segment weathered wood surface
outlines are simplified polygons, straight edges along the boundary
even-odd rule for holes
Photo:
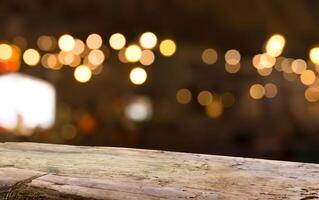
[[[218,156],[132,149],[104,147],[89,147],[26,143],[0,143],[0,199],[81,199],[144,200],[167,199],[292,199],[319,199],[319,165],[311,164],[276,161]]]

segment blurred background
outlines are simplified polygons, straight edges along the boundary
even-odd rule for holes
[[[59,1],[37,0],[31,1],[1,0],[0,8],[0,141],[38,142],[81,145],[114,146],[187,152],[313,162],[319,162],[319,45],[319,2],[296,0],[264,0],[260,1],[248,0],[173,0],[169,1],[143,0],[69,0]]]

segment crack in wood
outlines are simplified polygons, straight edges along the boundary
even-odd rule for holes
[[[47,174],[48,173],[44,174],[33,176],[27,179],[20,181],[19,181],[10,187],[9,188],[5,197],[5,200],[9,200],[10,196],[15,195],[13,194],[15,190],[19,190],[22,187],[28,184],[29,182],[30,184],[33,180],[41,177],[47,175]]]

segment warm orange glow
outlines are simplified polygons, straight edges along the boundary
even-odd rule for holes
[[[310,102],[315,102],[319,100],[319,89],[314,87],[308,87],[305,92],[305,94],[304,94],[307,101]]]
[[[221,101],[217,99],[218,100],[213,100],[212,103],[207,106],[206,107],[206,113],[209,117],[213,118],[217,118],[221,116],[223,112],[223,107]]]
[[[277,91],[277,86],[275,84],[271,83],[267,83],[267,85],[266,83],[264,87],[265,91],[265,97],[269,98],[273,98],[277,95],[278,89]]]
[[[302,59],[297,59],[293,61],[291,65],[292,71],[297,74],[301,74],[304,70],[305,71],[307,67],[307,63]]]
[[[188,104],[192,99],[192,93],[190,92],[191,91],[185,88],[182,89],[178,90],[176,94],[176,99],[178,103],[183,104]]]
[[[241,59],[241,55],[240,55],[239,51],[238,51],[234,49],[230,49],[232,50],[228,50],[225,55],[225,59],[226,63],[227,63],[231,65],[235,65],[239,63]]]
[[[301,82],[305,85],[310,85],[314,83],[316,78],[316,77],[315,73],[311,70],[306,70],[302,72],[300,76],[300,78]]]
[[[205,49],[202,53],[201,57],[204,63],[207,64],[211,65],[212,64],[216,63],[218,56],[217,51],[211,48],[207,48],[209,49]]]
[[[56,47],[56,42],[55,38],[54,38],[50,36],[42,35],[44,36],[40,36],[37,41],[37,44],[39,48],[40,49],[44,51],[53,51]]]
[[[268,54],[274,57],[278,57],[282,52],[286,42],[285,43],[285,39],[282,35],[278,34],[274,34],[276,35],[271,36],[269,40],[267,41],[266,46],[266,50],[267,54]]]
[[[104,53],[100,50],[93,50],[89,53],[88,58],[89,62],[92,64],[96,66],[101,64],[103,63],[105,58]]]
[[[312,62],[317,65],[319,65],[319,47],[315,47],[311,49],[309,53],[309,57]]]
[[[7,44],[0,44],[0,60],[8,60],[12,57],[13,53],[13,50],[11,46]]]
[[[212,96],[211,92],[207,91],[201,91],[198,95],[197,99],[199,104],[203,106],[207,106],[208,105],[212,102],[213,98],[213,94]]]
[[[88,48],[93,49],[97,49],[101,47],[103,42],[102,37],[99,35],[95,33],[91,34],[87,37],[86,43]]]
[[[239,71],[241,66],[240,67],[240,63],[234,64],[236,65],[231,65],[227,63],[225,63],[225,70],[229,73],[233,74],[238,72]]]
[[[73,49],[72,48],[72,53],[76,55],[80,55],[84,52],[85,48],[85,45],[83,41],[79,39],[75,39],[75,45]]]
[[[261,99],[265,94],[265,90],[263,86],[259,84],[255,84],[250,87],[250,91],[249,92],[251,97],[255,99]]]
[[[143,65],[147,66],[151,65],[154,61],[155,60],[155,56],[153,52],[150,50],[143,50],[142,53],[142,55],[140,59],[140,63]]]
[[[176,45],[174,41],[170,39],[167,39],[163,40],[160,44],[160,51],[163,56],[172,56],[176,51]]]
[[[34,49],[27,49],[23,54],[23,59],[26,64],[30,66],[35,66],[39,63],[40,59],[40,55],[38,51]]]

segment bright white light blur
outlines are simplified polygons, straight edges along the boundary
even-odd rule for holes
[[[125,46],[126,42],[125,36],[123,34],[119,33],[116,33],[112,35],[109,40],[109,43],[111,47],[112,48],[116,50],[120,50],[121,49]]]
[[[283,36],[279,34],[274,34],[276,35],[271,36],[267,42],[266,45],[266,52],[270,55],[274,57],[278,57],[282,52],[284,48],[286,42],[284,36]]]
[[[137,68],[132,69],[130,73],[130,79],[132,83],[136,85],[140,85],[144,83],[145,82],[147,78],[147,74],[145,70],[144,69],[140,67],[135,67]]]
[[[26,130],[30,131],[38,127],[43,128],[49,128],[53,125],[55,118],[55,90],[52,85],[40,79],[34,78],[33,77],[16,73],[0,76],[0,89],[1,93],[0,104],[0,127],[9,130]]]
[[[77,67],[74,71],[74,76],[77,81],[83,83],[87,82],[91,79],[92,73],[89,67],[85,65],[81,65]]]
[[[126,59],[130,62],[135,62],[139,61],[142,55],[142,51],[140,47],[136,45],[131,45],[127,47],[125,51],[125,55]]]
[[[59,38],[58,43],[59,48],[63,51],[69,51],[73,50],[73,49],[75,46],[75,41],[73,37],[70,35],[66,34],[64,35],[63,35]]]
[[[150,49],[154,48],[157,43],[157,38],[155,34],[151,32],[146,32],[142,34],[139,40],[140,45],[144,48],[146,49]]]
[[[129,119],[134,121],[141,122],[150,119],[152,115],[152,104],[151,100],[148,97],[142,96],[138,97],[137,97],[134,99],[126,106],[125,111],[125,116]]]

